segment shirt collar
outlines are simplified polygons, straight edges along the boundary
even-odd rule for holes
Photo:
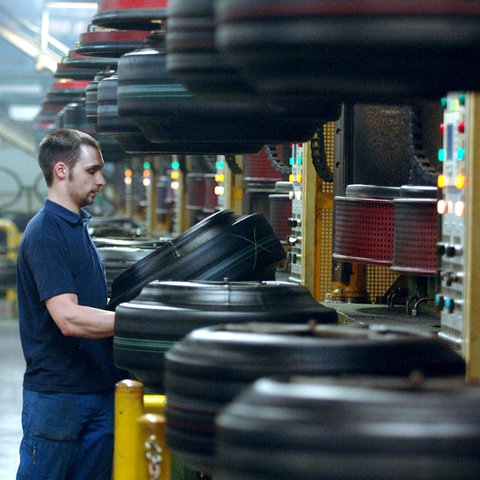
[[[91,214],[82,208],[80,215],[64,207],[59,204],[48,199],[46,199],[44,206],[45,211],[59,216],[70,223],[75,224],[85,224],[91,219]]]

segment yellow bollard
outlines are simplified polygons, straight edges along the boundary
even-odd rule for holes
[[[18,247],[22,236],[14,222],[5,218],[0,218],[0,231],[4,231],[6,238],[6,246],[7,250],[4,256],[6,259],[16,263],[18,255]],[[16,312],[17,295],[15,287],[6,289],[5,297],[7,302],[10,316],[14,316]]]
[[[153,413],[161,415],[164,415],[166,406],[167,400],[165,395],[151,394],[144,394],[144,413]]]
[[[144,386],[141,382],[127,379],[116,384],[115,403],[115,426],[114,455],[114,480],[134,480],[141,477],[137,476],[141,466],[139,463],[143,453],[143,446],[140,439],[140,430],[138,422],[138,418],[143,415],[143,408]]]
[[[0,230],[5,232],[6,236],[6,243],[7,251],[5,257],[13,261],[17,261],[17,253],[19,244],[22,236],[14,222],[8,219],[0,218]]]
[[[165,436],[165,418],[163,415],[148,413],[138,419],[141,433],[141,443],[144,449],[143,454],[141,473],[137,478],[139,480],[170,480],[171,476],[171,453],[166,443]]]

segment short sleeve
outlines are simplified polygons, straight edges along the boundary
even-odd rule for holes
[[[76,293],[76,286],[68,259],[69,255],[67,244],[63,241],[63,236],[60,231],[58,236],[43,234],[36,237],[35,241],[29,242],[24,251],[24,255],[31,271],[38,290],[40,300],[43,301],[54,296],[66,293]]]

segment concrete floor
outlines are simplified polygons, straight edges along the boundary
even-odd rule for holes
[[[15,480],[19,457],[18,451],[21,435],[22,382],[24,369],[24,361],[21,350],[18,331],[18,321],[9,317],[3,310],[0,314],[0,480]]]

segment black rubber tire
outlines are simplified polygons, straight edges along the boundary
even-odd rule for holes
[[[238,217],[230,210],[221,210],[211,215],[189,229],[173,240],[164,245],[145,257],[115,279],[112,284],[112,295],[108,308],[113,309],[121,303],[134,299],[147,284],[155,280],[190,280],[221,281],[228,278],[234,281],[263,280],[275,280],[274,271],[276,263],[285,258],[286,254],[281,244],[263,215],[253,214]]]
[[[310,125],[307,119],[315,119],[321,123],[338,119],[340,115],[340,104],[326,100],[315,102],[298,97],[294,102],[288,102],[283,98],[276,98],[274,102],[265,94],[259,95],[248,78],[229,62],[216,45],[215,37],[216,31],[215,0],[173,0],[169,3],[168,28],[166,39],[167,56],[166,63],[167,71],[182,82],[196,96],[224,102],[241,100],[252,109],[252,115],[247,121],[253,125],[260,119],[265,106],[272,103],[272,122],[279,123],[291,118],[289,135],[294,136],[303,135],[295,132],[303,123],[305,130]],[[313,136],[315,130],[311,130],[309,137]],[[292,122],[295,117],[300,123]],[[264,144],[273,142],[263,141]]]
[[[155,143],[147,139],[138,124],[128,117],[120,116],[118,110],[118,97],[117,93],[118,83],[118,76],[115,74],[100,81],[97,90],[97,114],[96,118],[97,122],[96,129],[99,133],[109,134],[114,136],[122,147],[125,152],[132,153],[209,153],[213,151],[218,151],[219,146],[218,142],[188,142],[181,140],[177,140],[172,142],[167,140]],[[244,148],[239,149],[237,144],[229,144],[222,147],[226,154],[231,148],[234,153],[243,150]],[[261,144],[248,144],[248,150],[258,151],[261,147]]]
[[[298,479],[321,480],[432,480],[477,479],[480,475],[480,457],[478,453],[480,441],[480,387],[449,379],[439,379],[416,382],[406,379],[364,378],[355,376],[335,379],[316,377],[267,378],[258,380],[225,408],[217,418],[216,459],[214,478],[225,480],[285,480]]]
[[[323,0],[313,1],[291,0],[218,0],[216,4],[217,25],[216,44],[230,63],[238,68],[261,93],[268,94],[329,99],[343,102],[384,103],[400,103],[417,98],[438,99],[448,91],[475,89],[480,82],[480,75],[477,65],[480,33],[479,18],[480,10],[478,2],[461,2],[420,0],[414,3],[360,0],[344,2]],[[443,65],[449,65],[449,73],[444,73]],[[457,36],[451,32],[463,32]]]
[[[341,326],[305,326],[257,324],[220,325],[193,331],[166,353],[165,372],[165,386],[168,403],[166,413],[167,422],[166,439],[171,449],[187,466],[200,471],[210,473],[213,467],[215,432],[214,424],[216,415],[237,395],[254,381],[264,376],[297,374],[334,375],[351,374],[407,376],[416,369],[427,376],[459,376],[465,373],[465,361],[448,344],[435,336],[426,336],[400,330],[387,330],[372,327],[364,329]]]
[[[228,96],[236,94],[247,95],[255,94],[255,91],[246,79],[242,77],[237,69],[228,63],[215,46],[215,16],[213,0],[171,0],[168,6],[168,29],[166,37],[167,53],[166,68],[173,76],[179,79],[196,95]]]
[[[168,73],[166,68],[165,35],[161,32],[151,32],[143,50],[127,53],[120,58],[118,64],[118,109],[120,116],[132,118],[138,123],[148,139],[153,142],[218,142],[218,153],[223,153],[224,146],[230,144],[230,152],[235,145],[242,152],[252,151],[250,147],[269,143],[279,143],[308,140],[324,121],[338,118],[340,108],[338,104],[329,104],[324,109],[327,115],[307,118],[295,115],[281,103],[260,102],[254,99],[207,99],[195,96],[182,84]]]
[[[248,321],[253,322],[269,322],[304,323],[310,320],[320,323],[337,323],[338,317],[335,310],[324,306],[315,301],[306,287],[282,282],[227,282],[153,282],[146,286],[135,300],[120,304],[116,309],[114,345],[114,357],[116,365],[129,371],[149,389],[163,393],[164,354],[178,341],[193,330],[226,322],[235,323]]]
[[[104,264],[107,282],[108,292],[109,296],[111,293],[111,284],[116,277],[135,264],[154,250],[154,248],[140,248],[116,246],[106,246],[98,248],[98,250]]]

